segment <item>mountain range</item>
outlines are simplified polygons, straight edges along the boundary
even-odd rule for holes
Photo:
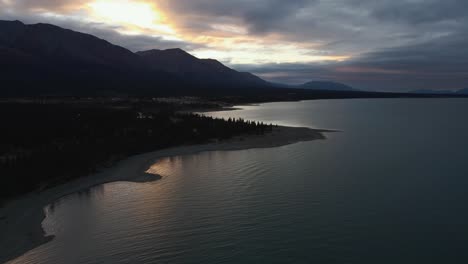
[[[94,36],[66,29],[50,24],[37,24],[27,25],[19,21],[0,21],[0,82],[2,86],[0,96],[76,95],[150,95],[154,96],[193,95],[236,95],[255,95],[259,101],[266,96],[282,99],[305,98],[344,98],[367,97],[397,97],[406,95],[393,93],[363,92],[341,83],[322,81],[313,81],[300,85],[288,85],[268,82],[250,73],[236,71],[213,59],[200,59],[180,49],[154,50],[134,52]],[[457,94],[468,94],[466,89]]]
[[[31,94],[31,92],[39,94],[71,94],[101,91],[108,91],[126,93],[149,93],[153,94],[179,91],[183,93],[218,87],[223,87],[217,90],[236,88],[245,89],[263,88],[269,86],[267,82],[252,74],[236,71],[215,60],[209,59],[199,59],[180,49],[158,50],[145,51],[134,53],[122,47],[115,45],[91,35],[72,31],[48,24],[26,25],[19,21],[0,21],[0,58],[1,82],[11,84],[0,92],[9,94]]]

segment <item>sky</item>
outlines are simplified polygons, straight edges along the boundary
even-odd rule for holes
[[[314,80],[342,82],[359,89],[385,91],[403,91],[421,89],[454,90],[468,87],[468,1],[463,0],[239,0],[38,0],[0,0],[0,20],[20,20],[26,23],[49,23],[94,35],[134,51],[153,49],[181,48],[201,58],[214,58],[240,71],[249,71],[269,81],[296,84]]]

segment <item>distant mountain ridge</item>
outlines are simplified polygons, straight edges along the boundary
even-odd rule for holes
[[[425,94],[444,95],[468,95],[468,88],[464,88],[466,89],[455,90],[457,91],[445,90],[435,90],[427,89],[413,90],[408,93],[421,94]]]
[[[359,91],[359,90],[345,84],[340,83],[331,81],[310,81],[303,84],[299,84],[295,85],[291,84],[273,83],[270,84],[276,87],[285,87],[297,89],[305,89],[309,90],[326,91]]]
[[[357,91],[354,88],[345,84],[335,82],[327,81],[310,81],[299,86],[305,89],[321,90],[336,91]]]
[[[462,89],[456,92],[458,94],[464,95],[468,95],[468,88],[464,88],[466,89]]]
[[[438,90],[424,89],[421,89],[417,90],[413,90],[408,93],[423,94],[448,94],[455,93],[452,91],[446,91]]]

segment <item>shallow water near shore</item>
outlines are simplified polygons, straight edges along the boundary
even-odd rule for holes
[[[468,261],[468,213],[466,209],[468,180],[467,150],[468,144],[468,99],[376,99],[372,100],[328,100],[263,104],[259,106],[247,106],[240,110],[204,114],[221,117],[235,117],[287,125],[340,130],[336,133],[327,133],[328,140],[305,142],[277,148],[234,151],[217,151],[163,159],[153,165],[150,170],[163,176],[160,181],[145,183],[112,183],[93,188],[88,191],[68,196],[47,207],[43,228],[56,238],[16,259],[10,263],[312,263],[463,263]]]

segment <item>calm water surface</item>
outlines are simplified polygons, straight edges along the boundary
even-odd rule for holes
[[[404,99],[396,100],[378,99],[374,100],[328,100],[269,104],[248,107],[239,111],[209,113],[214,116],[243,118],[287,125],[337,129],[343,132],[328,134],[329,140],[300,143],[279,148],[224,152],[210,152],[160,160],[151,169],[163,176],[162,180],[146,184],[117,183],[109,184],[67,197],[46,208],[47,217],[43,223],[46,232],[57,236],[53,241],[29,252],[11,263],[468,263],[468,99]]]

